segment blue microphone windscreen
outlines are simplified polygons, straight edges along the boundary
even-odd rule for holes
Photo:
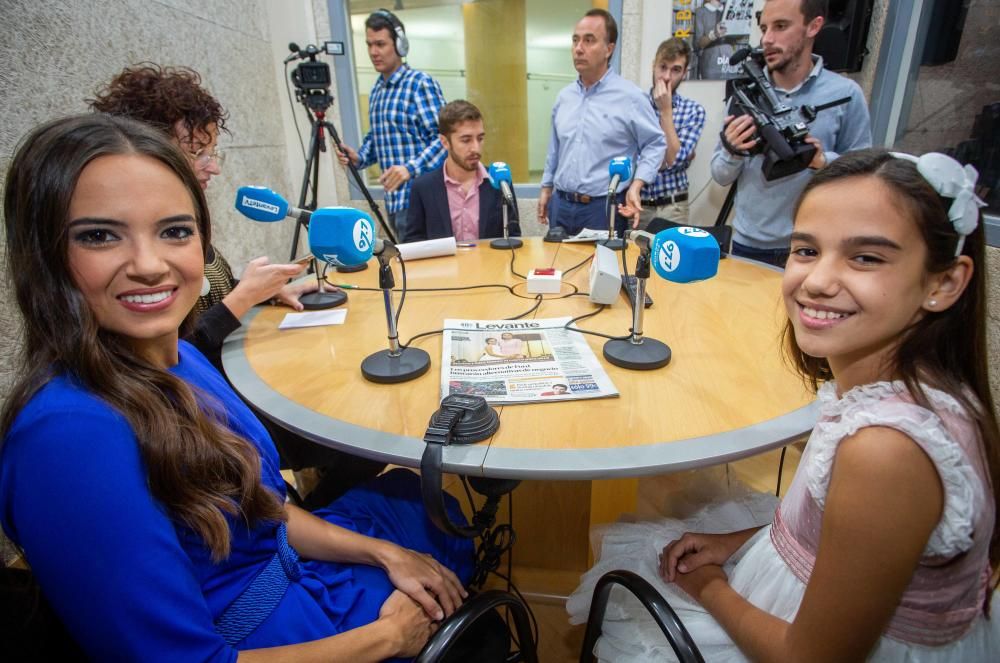
[[[288,212],[288,202],[279,194],[265,187],[251,186],[243,186],[237,192],[235,208],[245,216],[256,221],[272,222],[284,219]]]
[[[609,179],[618,174],[620,181],[628,181],[631,177],[631,162],[630,158],[626,156],[612,158],[609,164]]]
[[[365,263],[373,256],[375,237],[375,224],[367,213],[348,207],[326,207],[313,211],[309,224],[308,237],[311,254],[333,266],[352,266]]]
[[[512,184],[512,179],[511,172],[507,164],[503,162],[493,162],[488,169],[488,174],[490,182],[494,189],[500,190],[500,182],[505,181]]]
[[[687,227],[675,227],[663,230],[655,235],[651,252],[654,269],[660,277],[671,282],[686,283],[712,278],[717,274],[720,257],[720,250],[717,241],[707,232],[699,228]]]

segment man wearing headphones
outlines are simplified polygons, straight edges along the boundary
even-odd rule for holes
[[[402,61],[410,48],[403,25],[395,15],[383,8],[371,13],[365,23],[368,53],[374,68],[379,74],[369,96],[369,129],[358,151],[346,145],[338,156],[344,166],[350,162],[359,169],[367,168],[377,161],[383,171],[378,181],[385,187],[385,201],[390,223],[399,239],[407,235],[407,215],[412,178],[442,166],[446,156],[443,144],[438,139],[437,115],[444,105],[443,93],[438,83],[425,73],[412,69]]]

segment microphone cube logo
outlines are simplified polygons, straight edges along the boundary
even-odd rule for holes
[[[693,227],[679,227],[678,232],[686,236],[693,237],[698,237],[703,238],[709,236],[709,233],[701,229]]]
[[[370,222],[366,218],[362,217],[355,222],[352,235],[354,243],[357,250],[363,253],[367,253],[373,250],[374,231]]]
[[[657,256],[657,260],[662,270],[669,273],[674,271],[680,266],[681,260],[680,250],[677,244],[671,240],[667,240],[661,245]]]

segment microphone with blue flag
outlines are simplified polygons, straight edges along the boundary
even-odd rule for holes
[[[665,280],[677,283],[687,283],[709,279],[717,275],[721,252],[718,242],[706,231],[698,228],[682,226],[665,229],[654,236],[651,248],[651,257],[652,265],[657,274]]]
[[[665,280],[676,283],[690,283],[709,279],[717,275],[720,258],[720,248],[715,239],[703,229],[683,226],[666,229],[654,235],[644,231],[633,230],[627,234],[641,250],[635,267],[636,291],[631,332],[629,337],[607,341],[603,349],[603,355],[612,364],[625,368],[639,370],[649,370],[659,368],[669,363],[672,355],[671,349],[663,342],[643,335],[643,302],[645,295],[646,282],[652,270]]]
[[[606,201],[606,212],[608,216],[608,234],[606,239],[599,240],[599,243],[613,250],[620,250],[624,245],[623,240],[615,237],[617,192],[619,185],[630,180],[632,175],[630,158],[626,156],[613,157],[609,163],[609,173],[610,181]]]
[[[236,192],[236,210],[247,218],[266,223],[272,223],[290,216],[301,223],[308,224],[310,233],[316,224],[311,222],[325,210],[312,211],[292,207],[282,195],[263,186],[242,186]],[[314,261],[313,269],[316,273],[316,291],[303,294],[299,297],[299,301],[306,310],[313,311],[337,307],[347,301],[347,294],[340,290],[326,290]],[[330,226],[329,221],[320,223],[325,226]],[[354,258],[354,253],[346,254],[350,258]],[[324,257],[313,251],[313,256]],[[327,261],[336,266],[340,264]]]
[[[512,249],[521,247],[523,243],[520,239],[509,237],[509,214],[515,207],[512,185],[512,178],[510,168],[506,163],[497,161],[491,164],[488,170],[488,176],[491,186],[495,189],[500,191],[502,196],[503,237],[495,239],[490,242],[490,247],[496,249]]]
[[[610,182],[608,192],[608,196],[613,196],[617,193],[618,187],[621,182],[627,182],[632,178],[631,165],[631,159],[627,156],[620,156],[612,159],[609,163],[609,172]]]
[[[498,161],[491,164],[488,170],[488,175],[491,186],[495,189],[500,191],[505,201],[510,205],[514,205],[512,189],[512,178],[510,168],[506,163]]]
[[[253,220],[263,222],[273,222],[282,220],[287,217],[300,218],[307,222],[309,214],[307,210],[299,210],[290,207],[289,203],[279,194],[268,188],[259,186],[243,186],[238,189],[235,204],[235,208],[243,215]]]
[[[375,238],[375,227],[371,215],[350,207],[326,207],[313,211],[292,207],[281,195],[266,187],[245,186],[238,189],[235,206],[240,213],[256,221],[273,222],[289,217],[297,218],[308,223],[308,237],[311,254],[335,267],[352,267],[367,263],[381,241]]]
[[[308,230],[308,239],[310,250],[314,256],[336,267],[349,267],[367,263],[382,240],[377,240],[375,236],[375,226],[371,216],[364,212],[350,207],[323,207],[312,213]]]

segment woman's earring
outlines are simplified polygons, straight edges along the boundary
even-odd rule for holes
[[[936,299],[929,299],[927,302],[927,306],[930,308],[934,308],[938,305]]]

